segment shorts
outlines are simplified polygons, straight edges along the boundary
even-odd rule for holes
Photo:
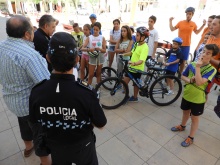
[[[184,61],[188,60],[190,50],[190,46],[181,46],[181,50],[183,55],[183,60],[186,60]]]
[[[111,52],[115,52],[115,46],[113,45],[114,46],[109,46],[108,51]]]
[[[82,58],[86,60],[87,61],[89,61],[89,55],[83,54],[82,53]]]
[[[132,76],[135,80],[142,78],[141,77],[141,73],[136,73],[128,71]],[[126,72],[125,77],[126,77],[130,78]],[[133,86],[137,86],[134,82],[133,85]]]
[[[32,141],[33,139],[33,133],[31,127],[31,123],[29,121],[29,116],[26,116],[22,117],[18,117],[18,122],[20,130],[21,136],[21,138],[25,141]]]
[[[182,97],[181,108],[183,110],[191,110],[191,114],[195,116],[199,116],[203,114],[204,110],[205,103],[198,103],[200,104],[190,102],[186,100],[183,98]]]
[[[177,72],[173,72],[169,70],[166,70],[165,76],[166,75],[175,75],[176,73]]]
[[[79,142],[76,144],[59,144],[59,143],[48,140],[47,141],[48,144],[47,144],[51,152],[51,156],[53,164],[54,165],[72,165],[72,163],[75,163],[77,165],[98,165],[98,161],[96,152],[95,143],[95,137],[91,134],[89,137],[84,140],[82,141],[84,142]]]
[[[93,57],[89,56],[89,64],[92,65],[100,65],[104,64],[105,60],[104,54],[102,53],[101,52],[97,58],[95,57]]]

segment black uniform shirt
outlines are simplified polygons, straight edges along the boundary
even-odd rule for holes
[[[97,98],[97,95],[95,91],[87,88],[87,86],[79,83],[75,81],[75,76],[68,74],[52,74],[50,80],[46,80],[33,88],[31,93],[29,102],[30,114],[30,118],[32,123],[36,123],[40,122],[47,133],[47,138],[58,142],[59,143],[66,143],[70,144],[76,143],[86,138],[92,132],[93,128],[93,124],[98,127],[103,127],[107,122],[106,118]]]
[[[50,36],[49,36],[40,28],[39,28],[35,31],[34,36],[34,37],[33,41],[35,46],[35,50],[39,52],[45,59],[46,57],[47,52],[48,48],[48,45],[50,40]],[[48,69],[51,73],[52,70],[52,67],[50,63],[48,63]]]

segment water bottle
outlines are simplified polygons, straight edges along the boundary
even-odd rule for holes
[[[138,78],[137,80],[141,87],[143,87],[143,81],[142,80]]]

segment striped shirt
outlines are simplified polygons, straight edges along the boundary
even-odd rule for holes
[[[3,87],[2,92],[3,90],[3,96],[4,100],[10,111],[11,111],[19,117],[21,117],[29,115],[29,98],[32,87],[40,82],[45,79],[49,79],[50,74],[47,68],[47,64],[45,59],[34,49],[34,45],[32,42],[19,38],[15,38],[9,37],[4,41],[0,42],[0,83]]]

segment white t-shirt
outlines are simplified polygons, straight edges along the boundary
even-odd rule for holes
[[[120,39],[121,35],[121,30],[120,29],[116,31],[115,29],[113,34],[113,30],[110,30],[110,36],[112,36],[113,40],[116,42]],[[109,46],[114,46],[117,44],[113,44],[109,43]]]
[[[87,38],[84,34],[83,39],[83,45],[84,43]],[[81,52],[85,55],[88,55],[88,52],[86,51]],[[88,48],[89,46],[89,42],[86,47]]]
[[[148,40],[148,44],[147,42],[149,48],[148,55],[148,56],[152,56],[154,48],[154,42],[157,42],[158,40],[158,33],[156,29],[152,29],[154,30],[149,30],[150,35]]]

